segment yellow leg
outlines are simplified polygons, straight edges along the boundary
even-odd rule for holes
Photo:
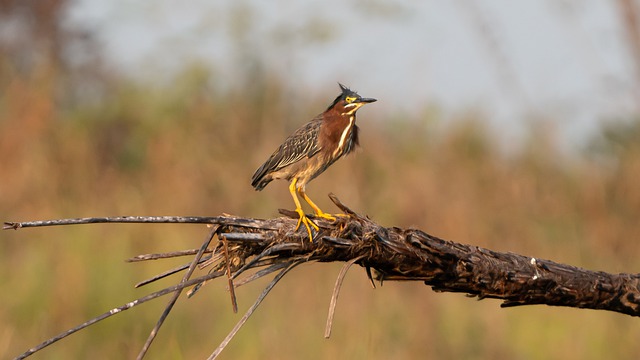
[[[289,190],[296,206],[296,211],[299,215],[299,219],[295,230],[297,231],[302,222],[304,224],[307,230],[309,237],[310,241],[313,242],[313,238],[311,228],[312,226],[316,231],[320,231],[319,230],[318,226],[311,221],[305,214],[302,208],[298,198],[296,194],[296,189],[295,184],[296,186],[297,179],[294,178],[289,186]]]
[[[298,192],[309,205],[313,208],[316,213],[316,216],[322,218],[332,221],[336,220],[335,216],[333,216],[324,212],[306,195],[305,190],[304,188],[300,188],[299,187]]]

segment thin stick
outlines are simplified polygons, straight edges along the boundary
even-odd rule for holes
[[[212,360],[217,358],[217,357],[224,349],[233,338],[239,330],[249,318],[280,279],[293,268],[303,262],[301,261],[298,261],[291,263],[284,269],[277,274],[274,278],[266,287],[257,299],[255,303],[252,305],[227,336],[209,357],[208,360]]]
[[[334,193],[329,193],[329,197],[336,206],[346,214],[349,215],[353,216],[357,216],[357,214],[352,210],[342,203]]]
[[[287,263],[279,262],[274,258],[263,260],[257,262],[253,264],[252,268],[256,268],[265,266],[269,266],[269,268],[261,270],[249,276],[239,280],[233,282],[234,288],[237,288],[247,283],[269,274],[270,273],[281,269],[287,266],[288,262]],[[198,284],[188,291],[187,295],[190,299],[200,288],[202,286],[206,284],[206,282],[202,282],[204,283]]]
[[[276,263],[269,266],[269,267],[256,272],[251,275],[246,277],[239,280],[234,283],[235,287],[237,288],[250,282],[267,275],[273,272],[281,269],[287,266],[290,263]]]
[[[225,216],[206,217],[190,216],[131,216],[101,217],[62,219],[21,222],[4,222],[3,230],[7,230],[11,229],[16,230],[21,228],[86,224],[111,223],[168,223],[183,224],[187,223],[198,224],[208,224],[233,225],[251,228],[258,228],[264,230],[277,230],[277,227],[268,224],[262,220],[237,217],[227,215]]]
[[[366,273],[371,285],[373,289],[376,289],[376,286],[372,276],[371,269],[371,267],[369,266],[365,266]]]
[[[200,282],[213,279],[224,275],[224,272],[218,271],[191,280],[186,282],[171,286],[127,303],[119,307],[114,308],[84,323],[57,335],[28,350],[28,351],[15,358],[18,359],[23,359],[72,334],[107,318],[120,313],[133,307],[154,299],[176,291],[181,290],[187,287],[192,286]]]
[[[213,252],[211,256],[207,259],[198,264],[198,269],[203,269],[219,261],[224,257],[224,253],[220,253],[219,245]],[[204,282],[194,286],[194,287],[187,292],[187,297],[190,298],[206,283]]]
[[[137,360],[142,360],[156,336],[159,330],[175,304],[183,289],[179,289],[173,294],[155,326],[150,333],[143,347],[137,357]],[[214,225],[209,234],[203,243],[184,276],[180,283],[181,284],[189,280],[202,256],[206,250],[219,229],[219,225]]]
[[[228,218],[220,216],[218,217],[193,217],[171,216],[120,216],[116,217],[96,217],[84,218],[62,219],[37,221],[19,222],[5,222],[2,229],[15,229],[31,227],[57,226],[66,225],[105,223],[216,223],[223,222]]]
[[[228,242],[223,234],[222,236],[222,240],[224,248],[227,275],[229,291],[231,299],[233,313],[238,313],[237,301],[235,293],[233,280],[231,278],[231,267],[228,246]]]
[[[241,240],[244,241],[262,241],[266,240],[263,234],[255,233],[225,233],[224,235],[228,240],[235,241]]]
[[[191,249],[187,250],[163,253],[143,254],[124,260],[126,262],[138,262],[142,261],[155,260],[169,258],[182,256],[195,255],[200,249]],[[213,251],[205,251],[205,253],[209,253]]]
[[[331,334],[333,319],[335,313],[335,309],[337,304],[337,300],[342,284],[348,270],[353,264],[362,259],[365,255],[362,255],[351,260],[346,263],[342,268],[336,280],[330,304],[324,336],[325,338],[329,338]]]
[[[190,266],[191,263],[187,263],[166,271],[162,273],[156,275],[151,278],[141,281],[133,286],[137,288],[148,284],[158,280],[174,274],[186,269]],[[200,264],[211,259],[211,256],[207,256],[202,258],[199,262]]]
[[[253,266],[261,259],[266,256],[270,255],[279,251],[288,250],[293,250],[300,249],[301,245],[297,243],[280,243],[267,248],[261,253],[255,256],[252,260],[248,262],[244,265],[232,275],[232,279],[234,279],[243,272],[247,269]]]

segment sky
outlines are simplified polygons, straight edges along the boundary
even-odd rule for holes
[[[556,130],[565,149],[578,149],[604,123],[639,113],[639,86],[615,2],[600,0],[524,0],[516,2],[505,0],[401,1],[367,0],[305,2],[286,0],[260,1],[215,1],[193,0],[187,3],[167,0],[144,2],[125,0],[79,0],[71,10],[68,21],[94,31],[108,60],[119,71],[144,80],[165,79],[190,63],[200,63],[210,67],[221,83],[232,83],[248,59],[259,59],[268,71],[287,79],[290,91],[325,93],[330,101],[338,91],[336,83],[341,82],[359,91],[362,95],[379,99],[376,109],[381,118],[392,118],[400,114],[418,114],[435,107],[447,123],[470,111],[480,112],[490,128],[509,146],[517,144],[533,122],[542,122]]]

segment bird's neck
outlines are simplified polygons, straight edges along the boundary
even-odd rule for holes
[[[337,144],[333,155],[336,156],[345,152],[344,150],[348,148],[347,153],[353,148],[352,143],[355,141],[357,145],[357,128],[355,124],[356,118],[354,113],[350,115],[344,115],[336,113],[326,112],[323,117],[324,124],[323,128],[326,138],[333,144]]]
[[[334,125],[335,124],[344,124],[345,126],[350,123],[355,123],[355,113],[348,115],[339,113],[335,111],[328,111],[324,113],[323,118],[326,123]]]

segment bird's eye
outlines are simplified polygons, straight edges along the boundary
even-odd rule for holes
[[[347,103],[351,103],[355,101],[356,99],[356,97],[346,97],[345,99]]]

